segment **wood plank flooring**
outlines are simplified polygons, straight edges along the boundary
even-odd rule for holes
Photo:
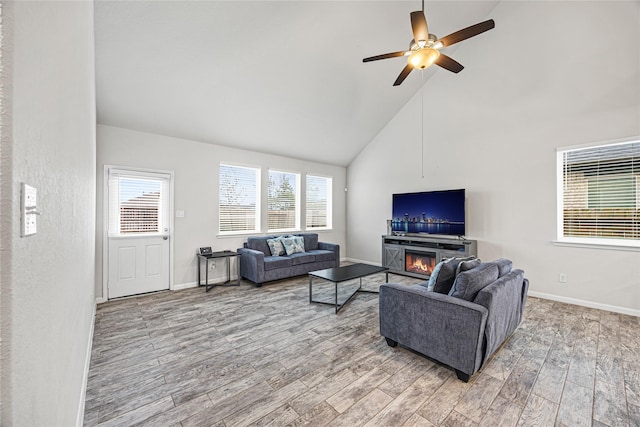
[[[331,306],[308,304],[308,278],[301,277],[265,285],[259,289],[245,282],[239,287],[217,288],[207,293],[201,288],[151,294],[98,305],[84,419],[85,426],[243,426],[248,425],[417,426],[640,426],[640,325],[639,318],[529,297],[525,318],[520,328],[469,383],[459,382],[451,369],[403,348],[390,348],[379,334],[377,294],[358,294],[337,316]],[[329,298],[334,285],[314,281],[314,298]],[[363,279],[366,288],[374,288],[384,281],[384,273]],[[418,280],[390,274],[390,281],[416,284]]]

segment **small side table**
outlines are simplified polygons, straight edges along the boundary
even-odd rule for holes
[[[240,257],[239,253],[231,251],[220,251],[205,255],[198,254],[198,275],[198,286],[205,286],[205,293],[217,286],[240,286],[240,263],[238,258],[236,262],[237,274],[237,279],[235,284],[231,284],[231,279],[230,268],[231,258]],[[221,259],[219,258],[226,258],[227,274],[227,278],[226,282],[214,284],[209,284],[208,282],[209,260]],[[205,260],[205,284],[201,284],[201,261]]]

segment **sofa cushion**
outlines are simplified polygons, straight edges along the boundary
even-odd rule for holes
[[[272,238],[274,239],[267,239],[267,243],[269,247],[270,251],[271,256],[282,256],[286,255],[286,251],[285,250],[282,242],[281,239],[277,238]]]
[[[428,290],[439,293],[448,294],[454,282],[456,270],[458,265],[461,261],[474,259],[476,257],[467,257],[463,258],[451,258],[443,260],[434,268],[427,286]]]
[[[512,261],[508,259],[502,258],[501,258],[494,261],[491,261],[491,263],[497,265],[499,270],[499,277],[501,277],[508,273],[512,270]]]
[[[304,239],[299,236],[288,236],[281,239],[284,246],[285,251],[287,256],[297,253],[304,253]]]
[[[288,256],[291,260],[291,265],[293,266],[302,264],[311,263],[316,261],[316,258],[313,254],[309,253],[303,252],[301,253],[295,253],[289,256]]]
[[[257,250],[263,252],[266,256],[270,256],[271,252],[268,245],[267,240],[274,237],[274,236],[267,237],[263,236],[257,237],[248,237],[246,247],[250,249]]]
[[[266,271],[270,270],[283,268],[287,268],[292,266],[292,261],[289,257],[275,256],[264,256],[264,270]]]
[[[472,301],[477,297],[478,292],[498,278],[499,270],[496,264],[489,263],[484,263],[475,268],[461,273],[457,275],[449,294],[451,296],[463,299],[467,301]]]
[[[318,249],[318,234],[314,233],[302,233],[298,235],[302,237],[303,237],[305,251],[307,252]]]
[[[477,258],[469,260],[464,260],[459,263],[456,269],[456,277],[459,273],[470,270],[480,265],[481,264],[481,260]]]
[[[316,250],[312,250],[307,252],[314,255],[317,262],[330,261],[331,261],[335,260],[336,256],[335,252],[327,250],[322,250],[318,249]]]

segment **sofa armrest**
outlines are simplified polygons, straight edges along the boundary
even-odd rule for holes
[[[380,331],[381,335],[448,365],[457,370],[470,375],[477,371],[481,366],[484,331],[488,313],[487,309],[477,304],[443,294],[428,291],[425,287],[417,285],[413,286],[389,283],[380,286],[379,305]]]
[[[340,246],[337,244],[330,243],[324,242],[318,242],[318,249],[324,250],[328,250],[334,252],[335,252],[336,262],[336,267],[338,267],[340,263]]]
[[[522,303],[524,282],[524,271],[517,269],[509,272],[491,284],[482,289],[478,294],[474,302],[484,307],[488,310],[488,315],[485,328],[485,339],[486,345],[484,350],[483,363],[487,361],[489,358],[516,329],[521,322],[523,307]]]
[[[264,281],[264,253],[260,251],[246,248],[240,248],[236,250],[240,255],[240,273],[243,278],[247,278],[255,283],[260,284]]]

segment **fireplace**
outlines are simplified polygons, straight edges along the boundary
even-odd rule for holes
[[[419,274],[427,276],[430,276],[437,263],[436,262],[436,253],[430,252],[420,252],[407,250],[405,253],[405,271]]]

